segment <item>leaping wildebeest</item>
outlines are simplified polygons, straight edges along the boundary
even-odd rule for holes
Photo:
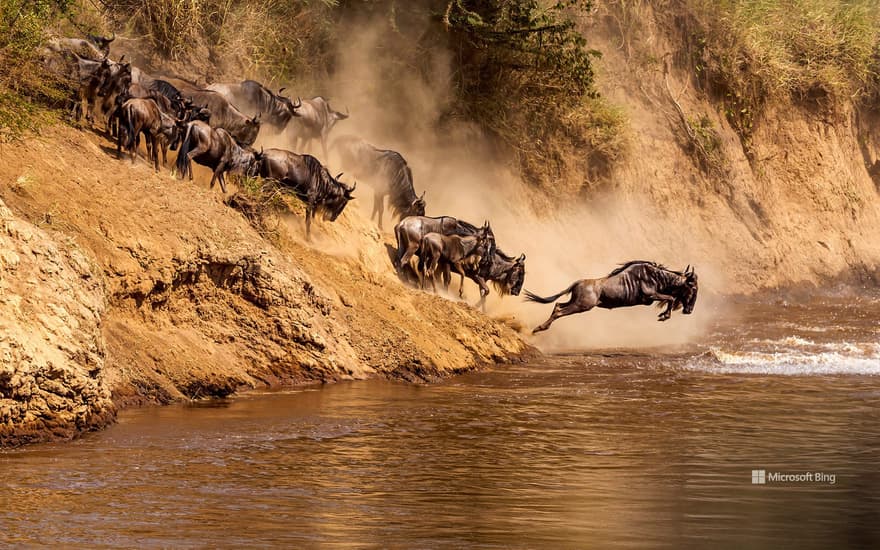
[[[305,154],[301,155],[283,149],[267,149],[261,152],[262,158],[257,172],[261,177],[274,180],[286,191],[290,191],[306,204],[306,236],[310,240],[311,222],[317,212],[322,211],[324,221],[335,221],[342,212],[349,201],[354,198],[352,194],[356,187],[356,183],[350,187],[339,181],[341,173],[334,178],[329,172],[315,157]]]
[[[301,105],[297,110],[298,116],[286,127],[294,149],[299,151],[303,150],[313,139],[320,139],[323,153],[323,160],[327,162],[327,139],[330,132],[338,121],[348,118],[349,114],[335,111],[330,107],[329,102],[322,97],[317,96],[313,98],[300,100]]]
[[[683,314],[691,314],[697,298],[698,288],[698,277],[690,265],[682,272],[670,270],[659,264],[648,261],[630,261],[611,272],[608,276],[596,279],[583,279],[575,282],[564,290],[552,296],[544,298],[525,290],[527,300],[547,304],[555,301],[562,296],[570,293],[571,297],[568,302],[555,304],[553,311],[549,319],[534,329],[533,334],[548,329],[553,322],[560,317],[588,311],[595,307],[610,309],[640,305],[650,305],[657,301],[667,308],[657,316],[659,321],[664,321],[670,318],[672,311],[683,308]]]
[[[210,188],[218,180],[224,193],[226,192],[225,177],[226,171],[232,171],[250,176],[256,171],[261,155],[251,150],[243,148],[234,140],[230,133],[222,128],[213,128],[203,121],[195,120],[187,125],[185,136],[179,150],[176,165],[181,179],[188,174],[191,181],[193,177],[191,161],[213,169],[213,174],[210,184]]]
[[[415,193],[412,172],[406,161],[400,153],[392,150],[380,149],[355,136],[346,135],[336,139],[331,148],[339,151],[343,169],[353,173],[360,180],[366,180],[374,188],[374,201],[371,219],[378,216],[378,227],[383,228],[384,197],[389,196],[389,205],[393,213],[399,218],[410,216],[425,216],[425,206],[424,193],[420,196]]]
[[[297,111],[301,106],[301,101],[294,102],[289,98],[281,94],[285,88],[281,88],[276,94],[255,80],[246,80],[239,83],[216,83],[208,85],[206,89],[218,92],[226,98],[230,103],[247,116],[253,117],[262,114],[263,120],[280,131],[286,127],[292,118],[300,115]]]

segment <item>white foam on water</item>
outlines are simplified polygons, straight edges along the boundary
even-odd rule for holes
[[[744,350],[734,351],[712,346],[707,352],[689,361],[685,366],[689,369],[725,373],[745,373],[791,375],[863,374],[880,375],[880,343],[854,343],[850,342],[818,343],[794,336],[778,340],[757,342],[771,349]]]

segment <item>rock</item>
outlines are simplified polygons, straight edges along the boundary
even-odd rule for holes
[[[0,447],[78,434],[81,430],[96,429],[113,420],[115,410],[110,398],[110,392],[103,380],[104,355],[95,351],[105,349],[99,321],[104,308],[103,289],[84,254],[67,244],[55,242],[52,236],[18,218],[0,200],[0,225],[6,229],[0,236],[0,260],[3,266],[3,290],[5,307],[0,308],[0,326],[4,330],[0,342]]]

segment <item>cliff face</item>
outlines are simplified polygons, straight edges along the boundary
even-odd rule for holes
[[[114,408],[104,376],[106,353],[100,323],[105,312],[103,287],[100,275],[86,256],[69,239],[57,238],[18,218],[0,200],[0,352],[0,446],[11,445],[52,437],[69,437],[83,431],[101,427],[113,418]]]
[[[277,220],[282,238],[275,243],[263,239],[238,211],[225,205],[219,188],[210,191],[204,181],[178,181],[166,171],[157,176],[140,161],[135,165],[108,157],[106,141],[90,133],[57,126],[41,137],[5,147],[0,165],[0,194],[18,216],[40,224],[40,230],[4,209],[4,297],[5,353],[0,357],[3,404],[0,420],[11,434],[43,429],[35,438],[63,435],[100,425],[112,418],[113,403],[169,402],[180,398],[225,395],[242,387],[384,376],[419,381],[514,357],[527,347],[512,328],[483,316],[469,306],[408,289],[397,280],[390,263],[386,238],[353,207],[333,224],[317,222],[314,245],[304,244],[299,214],[288,214]]]
[[[601,7],[586,32],[592,46],[603,52],[598,81],[603,94],[626,111],[631,130],[628,160],[615,166],[607,192],[620,207],[623,233],[638,236],[623,241],[650,242],[658,257],[686,258],[709,272],[713,286],[726,292],[743,292],[802,283],[815,284],[830,278],[876,282],[880,261],[880,186],[873,176],[880,152],[878,115],[848,103],[822,109],[814,104],[777,100],[770,103],[755,123],[748,146],[726,120],[723,101],[695,85],[693,65],[674,14],[642,2],[625,25],[615,8]],[[694,125],[705,116],[705,126],[717,133],[717,167],[703,170],[690,148],[681,115]]]

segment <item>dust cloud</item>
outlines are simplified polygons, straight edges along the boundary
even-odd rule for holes
[[[644,307],[593,311],[557,320],[550,330],[528,340],[548,352],[570,349],[682,345],[697,339],[720,312],[721,302],[705,288],[721,288],[723,271],[699,258],[699,248],[678,232],[670,235],[668,222],[642,197],[621,196],[612,190],[587,202],[578,197],[557,201],[564,206],[543,207],[530,188],[517,176],[515,162],[496,151],[490,139],[471,123],[461,121],[438,123],[454,99],[451,56],[433,51],[428,65],[401,71],[401,55],[383,47],[387,21],[357,22],[341,34],[336,69],[330,79],[307,91],[291,83],[287,86],[303,97],[324,96],[336,110],[351,112],[350,118],[338,122],[329,141],[347,134],[359,136],[378,147],[397,150],[405,157],[413,170],[416,193],[426,192],[427,216],[451,215],[478,225],[490,220],[499,247],[509,255],[527,254],[525,288],[544,296],[557,293],[578,279],[603,277],[619,264],[634,259],[654,260],[680,271],[688,264],[696,265],[702,289],[693,316],[684,316],[677,312],[664,324],[655,319],[660,310]],[[487,310],[491,316],[516,316],[529,330],[547,319],[554,306],[525,302],[523,296],[500,298],[493,287]],[[366,182],[358,182],[356,206],[366,219],[371,213],[373,198]],[[284,135],[262,136],[256,146],[292,148]],[[465,285],[465,299],[474,304],[479,296],[476,285],[468,281]],[[333,174],[345,170],[331,148],[327,162]],[[320,143],[313,141],[307,152],[321,157]],[[386,208],[385,231],[390,233],[393,226]],[[451,290],[458,289],[456,276]]]

